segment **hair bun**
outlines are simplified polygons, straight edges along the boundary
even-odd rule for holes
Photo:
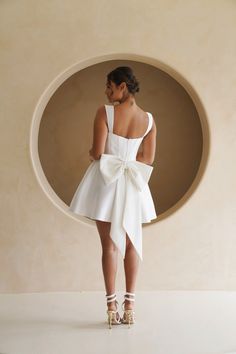
[[[140,88],[139,87],[139,81],[135,78],[137,77],[133,76],[133,81],[134,81],[133,85],[133,89],[135,92],[139,92]]]
[[[121,66],[119,67],[118,67],[109,73],[107,76],[108,81],[112,81],[115,82],[116,85],[120,85],[123,82],[125,82],[127,86],[129,92],[133,94],[140,91],[139,82],[136,78],[131,68],[127,66]]]

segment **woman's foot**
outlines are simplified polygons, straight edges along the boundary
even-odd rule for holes
[[[115,293],[111,295],[106,295],[107,299],[107,312],[108,316],[109,328],[111,328],[111,325],[114,324],[121,324],[121,318],[117,309],[118,302],[116,299],[116,295]]]
[[[125,299],[122,304],[123,309],[124,313],[122,319],[122,323],[127,324],[129,325],[129,329],[130,328],[130,324],[134,324],[135,323],[135,319],[134,317],[135,313],[133,309],[134,307],[135,295],[134,293],[126,292],[125,296],[124,294]]]
[[[110,310],[116,311],[117,310],[117,306],[115,300],[114,303],[112,303],[107,306],[107,310],[111,311]],[[120,316],[118,312],[116,312],[116,317],[118,321],[120,318]]]

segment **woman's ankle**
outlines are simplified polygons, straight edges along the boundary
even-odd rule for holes
[[[125,299],[124,300],[124,309],[126,310],[133,309],[134,307],[135,297],[135,293],[133,289],[132,288],[132,292],[131,290],[128,291],[127,289],[124,295]]]
[[[107,303],[108,310],[116,310],[116,305],[115,301],[113,302]]]
[[[132,309],[134,308],[134,302],[132,301],[130,301],[126,299],[125,302],[124,306],[125,310]]]

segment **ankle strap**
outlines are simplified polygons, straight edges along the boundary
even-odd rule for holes
[[[134,293],[126,292],[124,296],[125,299],[131,301],[135,301],[135,297],[134,299],[135,295]],[[130,296],[131,294],[133,297],[134,298],[130,297]],[[127,296],[128,294],[129,296]]]
[[[110,295],[106,295],[107,300],[107,304],[108,303],[112,302],[116,300],[116,293]]]
[[[129,301],[134,301],[136,300],[125,296],[124,297],[125,299]]]

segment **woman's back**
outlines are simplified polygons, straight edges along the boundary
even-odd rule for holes
[[[113,133],[124,137],[129,139],[133,139],[138,138],[143,136],[147,129],[149,122],[149,118],[147,113],[137,106],[135,107],[131,107],[124,104],[120,104],[115,106],[114,107],[114,114]]]
[[[129,130],[132,124],[137,126],[138,121],[140,129],[140,123],[141,117],[132,117],[126,118],[127,116],[123,117],[125,113],[122,112],[123,116],[117,117],[121,120],[118,120],[116,115],[116,124],[118,121],[119,129],[122,129],[121,133],[114,129],[114,125],[115,111],[115,105],[105,105],[107,126],[108,126],[108,133],[105,145],[105,154],[112,154],[118,156],[124,160],[136,160],[137,156],[138,150],[144,139],[152,128],[153,120],[151,113],[146,112],[148,121],[148,125],[145,128],[145,132],[138,136],[127,136],[123,135]],[[125,127],[126,131],[123,131]],[[118,113],[121,114],[121,112]]]

